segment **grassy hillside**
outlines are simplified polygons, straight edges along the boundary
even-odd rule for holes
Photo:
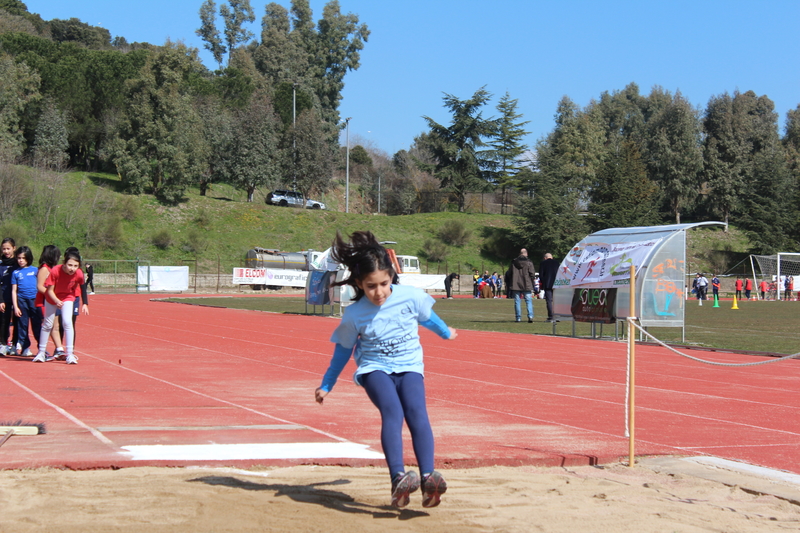
[[[464,274],[473,268],[502,271],[518,250],[508,236],[515,220],[506,215],[449,212],[395,216],[295,209],[266,205],[263,200],[266,190],[256,195],[256,203],[247,203],[243,192],[223,184],[216,184],[205,198],[195,189],[188,190],[185,201],[175,206],[162,205],[149,195],[124,195],[119,177],[111,174],[76,172],[57,176],[17,166],[24,176],[14,189],[22,192],[14,202],[0,208],[5,217],[0,224],[0,235],[14,237],[19,244],[28,244],[37,256],[44,244],[55,243],[63,249],[74,244],[89,259],[142,259],[157,264],[178,264],[182,261],[198,259],[199,271],[240,266],[248,249],[256,246],[291,251],[328,248],[337,230],[346,235],[357,230],[371,230],[381,240],[395,241],[397,253],[420,256],[424,272],[427,267],[432,273],[458,270]],[[728,234],[718,229],[700,229],[690,232],[687,252],[690,271],[726,272],[745,256],[750,244],[745,236],[732,227]],[[455,222],[463,225],[467,237],[461,246],[445,245],[440,238],[442,228]],[[334,208],[344,203],[342,191],[335,191],[320,198]],[[444,248],[445,259],[428,261],[430,248],[426,240]],[[3,174],[4,192],[11,178]]]
[[[451,271],[460,263],[462,271],[472,268],[500,270],[504,252],[513,256],[514,249],[506,249],[501,245],[513,222],[511,216],[452,213],[440,213],[390,217],[382,215],[306,210],[265,205],[263,198],[266,191],[257,194],[255,203],[246,203],[244,193],[226,185],[215,185],[207,197],[200,196],[196,189],[188,191],[185,201],[175,206],[160,205],[151,195],[123,195],[119,177],[109,174],[77,172],[59,176],[46,176],[27,169],[32,174],[28,200],[0,225],[0,235],[14,237],[19,244],[29,244],[37,257],[43,245],[55,243],[63,249],[72,245],[79,247],[86,258],[101,259],[143,259],[158,264],[176,264],[183,260],[199,259],[201,265],[216,269],[218,258],[225,268],[241,265],[247,251],[255,246],[291,251],[328,248],[338,230],[344,235],[356,230],[371,230],[381,240],[397,241],[395,248],[398,254],[419,255],[424,269],[426,265],[425,240],[439,241],[437,235],[443,224],[453,220],[461,221],[470,236],[462,246],[447,246],[445,259]],[[341,200],[330,193],[321,199],[337,206]],[[427,263],[431,271],[436,272],[437,262]],[[438,267],[444,273],[445,265],[443,260]],[[489,251],[499,246],[500,254]]]

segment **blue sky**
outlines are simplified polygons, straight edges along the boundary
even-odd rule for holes
[[[444,92],[466,99],[484,84],[495,96],[483,115],[496,116],[495,104],[506,91],[517,100],[530,134],[525,140],[530,146],[553,129],[554,110],[564,94],[582,107],[605,91],[622,90],[629,82],[636,82],[645,96],[655,84],[673,92],[679,89],[694,105],[704,108],[710,97],[726,92],[753,90],[774,100],[782,134],[787,111],[800,105],[800,41],[797,37],[800,0],[770,0],[759,2],[736,0],[655,1],[499,0],[340,0],[342,13],[354,12],[372,31],[362,53],[360,70],[347,74],[340,111],[342,118],[350,117],[351,144],[360,141],[391,154],[410,145],[414,137],[426,129],[424,114],[446,125],[450,117],[441,104]],[[26,0],[27,7],[45,19],[75,17],[130,40],[162,44],[168,37],[198,48],[208,68],[217,68],[196,33],[202,0],[140,0],[133,2],[103,0]],[[258,36],[266,1],[250,0],[257,17],[250,30]],[[325,0],[310,0],[315,20],[320,19]],[[278,1],[289,8],[289,0]]]

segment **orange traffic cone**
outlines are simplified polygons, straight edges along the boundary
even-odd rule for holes
[[[734,295],[732,309],[733,310],[738,310],[739,308],[737,304],[737,298],[735,294]]]

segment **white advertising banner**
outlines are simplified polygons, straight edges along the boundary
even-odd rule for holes
[[[573,248],[563,262],[555,281],[554,287],[578,287],[591,285],[596,288],[611,287],[629,283],[631,264],[640,267],[662,239],[644,241],[613,243],[584,243]]]
[[[188,290],[189,280],[189,266],[139,266],[137,273],[137,284],[142,288],[148,285],[150,291],[184,291]]]
[[[425,290],[445,290],[444,283],[445,275],[410,274],[399,274],[398,276],[401,285],[407,285],[419,288]]]
[[[233,283],[241,285],[263,285],[274,286],[305,287],[308,271],[286,269],[250,268],[233,268]]]

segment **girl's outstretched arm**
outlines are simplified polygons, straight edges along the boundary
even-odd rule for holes
[[[456,338],[457,334],[456,330],[447,326],[435,312],[431,309],[429,319],[421,322],[420,325],[432,331],[444,339],[452,340]]]
[[[325,396],[331,391],[337,380],[341,372],[349,360],[354,348],[347,348],[337,343],[328,369],[323,378],[322,384],[315,392],[315,398],[318,403],[322,403]]]

